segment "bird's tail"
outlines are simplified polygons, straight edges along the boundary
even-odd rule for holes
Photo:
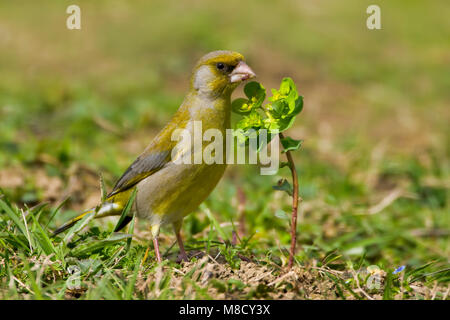
[[[109,216],[114,216],[121,215],[123,207],[115,203],[103,203],[99,209],[95,207],[90,209],[86,211],[74,218],[65,223],[53,232],[53,236],[63,232],[71,227],[88,214],[95,213],[95,219],[104,217]],[[126,216],[121,222],[115,229],[115,232],[119,231],[123,228],[130,222],[132,218],[130,216]]]
[[[53,232],[53,235],[57,235],[72,227],[77,222],[83,218],[85,216],[90,213],[94,213],[95,212],[95,208],[93,208],[86,211],[74,218],[68,221],[61,226]]]
[[[82,213],[76,217],[65,223],[52,233],[56,235],[68,229],[88,214],[92,213],[96,214],[94,218],[100,218],[108,216],[112,216],[121,215],[122,211],[129,200],[130,195],[134,189],[130,189],[123,192],[119,193],[109,197],[98,207],[92,208]],[[126,216],[119,224],[114,231],[117,232],[123,228],[132,220],[131,216]]]

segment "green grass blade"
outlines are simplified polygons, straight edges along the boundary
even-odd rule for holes
[[[215,219],[210,210],[207,206],[203,204],[202,203],[201,208],[205,213],[210,221],[214,226],[219,235],[224,241],[228,241],[229,240],[226,234],[222,228],[220,226],[219,222]]]
[[[36,235],[41,248],[45,253],[47,255],[49,255],[53,253],[57,256],[57,252],[52,242],[49,237],[47,232],[42,228],[40,224],[35,217],[33,213],[30,213],[31,217],[37,229],[37,233],[34,235]]]
[[[27,237],[27,230],[25,226],[19,217],[19,216],[12,208],[7,205],[7,203],[0,199],[0,206],[14,223],[16,226],[21,232],[23,234]]]
[[[71,251],[72,255],[77,256],[83,256],[88,254],[93,253],[107,246],[115,244],[118,242],[125,240],[132,237],[132,235],[121,233],[113,233],[109,238],[101,240],[92,240],[84,243],[76,247]]]
[[[53,210],[52,215],[51,213],[50,217],[45,226],[45,229],[49,228],[48,227],[48,226],[53,219],[61,208],[64,206],[69,199],[70,198],[66,198],[59,204],[57,208]]]
[[[137,258],[135,263],[134,270],[133,274],[125,289],[125,294],[124,298],[127,300],[131,300],[132,298],[133,293],[137,277],[138,273],[140,269],[142,254],[142,252]]]
[[[69,230],[63,240],[65,244],[66,243],[72,238],[72,236],[80,231],[95,217],[96,213],[97,212],[93,211],[87,214],[71,228]]]
[[[27,273],[34,295],[36,300],[42,300],[43,298],[41,291],[41,289],[35,277],[35,275],[33,271],[31,271],[31,269],[27,260],[27,259],[24,255],[20,254],[19,255],[24,264],[24,267]]]
[[[383,296],[383,300],[393,300],[393,287],[392,270],[387,270],[386,273],[385,284]]]

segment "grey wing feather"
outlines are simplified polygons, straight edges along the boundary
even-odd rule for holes
[[[111,196],[121,191],[128,189],[132,187],[140,181],[155,172],[162,168],[169,160],[169,151],[158,152],[139,156],[128,168],[117,182],[115,186],[109,196]]]

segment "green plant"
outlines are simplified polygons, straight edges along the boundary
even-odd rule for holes
[[[281,152],[286,154],[287,162],[282,163],[282,167],[286,166],[290,169],[292,180],[292,185],[285,180],[280,181],[279,185],[273,187],[273,189],[287,192],[292,198],[291,233],[291,245],[288,265],[288,269],[292,267],[293,263],[297,239],[297,235],[296,231],[299,199],[298,189],[298,176],[294,161],[291,152],[298,150],[301,146],[302,140],[296,140],[284,135],[283,132],[290,128],[293,124],[297,115],[303,110],[303,97],[299,95],[295,84],[291,78],[287,77],[282,80],[279,90],[272,89],[272,96],[268,98],[269,102],[263,106],[266,96],[266,90],[259,82],[250,82],[245,86],[244,91],[247,98],[238,98],[232,102],[232,108],[234,112],[244,117],[237,124],[238,134],[242,143],[247,143],[250,136],[256,131],[260,143],[258,149],[260,151],[263,129],[269,143],[273,138],[278,134],[283,148]]]

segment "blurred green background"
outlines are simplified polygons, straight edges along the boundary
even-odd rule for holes
[[[292,77],[305,100],[304,110],[289,133],[293,138],[304,139],[302,150],[295,155],[300,175],[300,183],[299,260],[322,259],[334,250],[351,259],[367,258],[367,263],[393,266],[404,264],[416,266],[434,260],[448,264],[449,205],[450,35],[450,8],[447,1],[364,1],[267,1],[42,1],[0,1],[0,186],[11,200],[20,206],[49,201],[55,205],[70,195],[70,200],[50,226],[58,224],[76,211],[94,205],[100,197],[97,174],[102,172],[109,187],[173,114],[181,102],[187,89],[190,71],[198,58],[211,50],[226,49],[241,52],[266,88],[277,87],[284,76]],[[261,176],[255,166],[230,167],[225,177],[207,202],[215,217],[223,223],[238,220],[237,188],[241,188],[246,196],[245,215],[247,232],[259,249],[270,250],[289,243],[288,223],[281,210],[289,213],[290,198],[271,189],[277,180],[288,175],[287,169],[281,169],[277,176]],[[210,227],[202,213],[188,217],[184,230],[187,238],[197,237]],[[366,29],[366,6],[375,3],[381,7],[382,30]],[[82,30],[68,30],[66,9],[71,3],[81,6]],[[234,97],[242,95],[242,89],[237,89]]]

